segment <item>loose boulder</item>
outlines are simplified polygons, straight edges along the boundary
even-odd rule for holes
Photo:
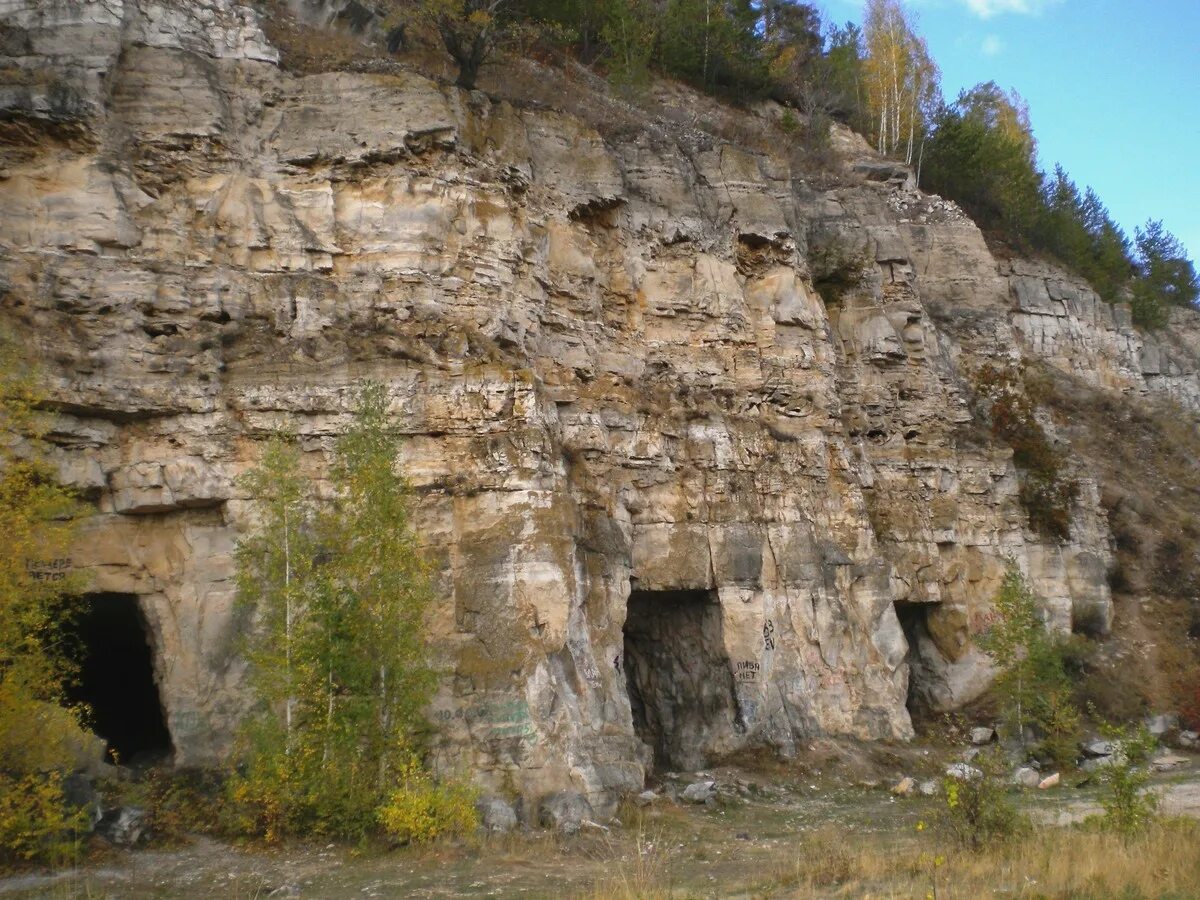
[[[146,811],[142,808],[134,806],[126,806],[107,811],[96,826],[96,832],[111,844],[122,847],[133,847],[139,842],[145,832]]]
[[[978,769],[965,763],[959,763],[951,764],[946,770],[946,775],[957,780],[964,781],[974,780],[982,777],[982,772]]]
[[[992,743],[996,738],[996,733],[994,729],[990,727],[976,727],[971,730],[970,737],[972,745],[977,746],[982,746]]]
[[[580,793],[563,791],[543,799],[539,807],[539,824],[543,827],[553,829],[562,835],[575,835],[580,829],[583,822],[592,820],[593,812],[591,805]]]
[[[1041,781],[1041,774],[1035,769],[1028,766],[1024,766],[1015,771],[1013,782],[1025,788],[1034,788],[1038,787]]]
[[[716,798],[716,782],[710,780],[696,782],[687,786],[682,793],[682,799],[688,803],[702,804]]]
[[[1113,742],[1098,739],[1087,741],[1081,744],[1081,749],[1085,756],[1092,758],[1098,758],[1112,756],[1116,748]]]
[[[484,829],[491,832],[506,832],[515,828],[519,822],[513,806],[501,797],[482,797],[476,804],[476,808],[479,815],[480,822]]]
[[[1146,727],[1150,734],[1156,737],[1161,737],[1173,730],[1179,727],[1179,717],[1174,714],[1161,714],[1147,717],[1145,723]]]

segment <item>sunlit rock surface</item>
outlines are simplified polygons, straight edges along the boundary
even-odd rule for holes
[[[759,746],[787,755],[815,734],[904,739],[911,735],[907,698],[947,708],[975,697],[990,677],[987,661],[972,644],[1009,557],[1030,576],[1054,628],[1109,626],[1110,533],[1087,472],[1066,543],[1034,535],[1019,504],[1011,452],[972,424],[967,373],[985,361],[1034,357],[1112,391],[1161,393],[1200,409],[1195,316],[1178,313],[1173,337],[1149,341],[1077,279],[1042,264],[993,259],[976,227],[951,204],[913,191],[909,175],[860,151],[834,189],[818,188],[787,157],[650,131],[613,145],[579,120],[555,111],[521,109],[411,75],[287,74],[251,10],[230,0],[7,0],[0,8],[7,85],[1,89],[0,279],[5,320],[40,354],[60,413],[52,436],[63,475],[96,505],[70,560],[100,591],[138,594],[150,628],[158,682],[178,763],[213,763],[226,752],[245,702],[235,641],[246,623],[234,602],[234,546],[254,507],[238,481],[275,428],[298,433],[315,492],[326,493],[326,459],[364,377],[387,385],[406,470],[419,492],[418,530],[439,571],[431,626],[443,675],[431,716],[442,727],[437,762],[534,798],[577,791],[603,812],[619,791],[640,789],[659,735],[635,732],[633,703],[669,710],[672,697],[699,698],[679,674],[695,661],[708,673],[704,716],[663,737],[691,763]],[[631,591],[645,602],[686,592],[703,603],[678,618],[643,616],[628,647],[663,641],[652,676],[629,676],[624,628]]]

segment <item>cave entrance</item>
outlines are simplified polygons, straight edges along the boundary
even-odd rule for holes
[[[927,603],[905,603],[897,602],[894,608],[908,645],[906,660],[909,667],[909,678],[906,705],[913,718],[928,714],[932,706],[929,692],[934,677],[922,652],[932,645],[928,624],[929,613],[932,605]]]
[[[709,747],[736,728],[737,712],[733,680],[723,641],[721,611],[716,592],[704,590],[633,591],[629,598],[624,629],[625,672],[635,731],[640,739],[654,751],[654,768],[693,771],[706,766]]]
[[[108,756],[124,765],[161,763],[171,756],[172,745],[154,675],[153,657],[147,624],[135,594],[100,593],[84,596],[81,608],[70,629],[79,669],[77,682],[68,690],[68,700],[89,706],[93,730],[106,741]]]

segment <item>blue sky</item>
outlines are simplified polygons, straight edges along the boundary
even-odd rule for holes
[[[949,99],[976,83],[994,79],[1002,88],[1014,88],[1028,101],[1042,166],[1048,170],[1060,161],[1080,187],[1091,185],[1132,238],[1134,228],[1153,216],[1184,242],[1193,261],[1200,263],[1200,0],[910,0],[906,3],[942,72],[942,90]],[[827,20],[862,22],[862,3],[857,0],[823,0]]]

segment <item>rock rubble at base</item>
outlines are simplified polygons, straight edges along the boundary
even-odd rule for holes
[[[576,792],[564,791],[543,799],[538,810],[538,824],[542,827],[553,830],[565,836],[576,835],[586,823],[593,823],[595,816],[593,808],[586,798]]]

